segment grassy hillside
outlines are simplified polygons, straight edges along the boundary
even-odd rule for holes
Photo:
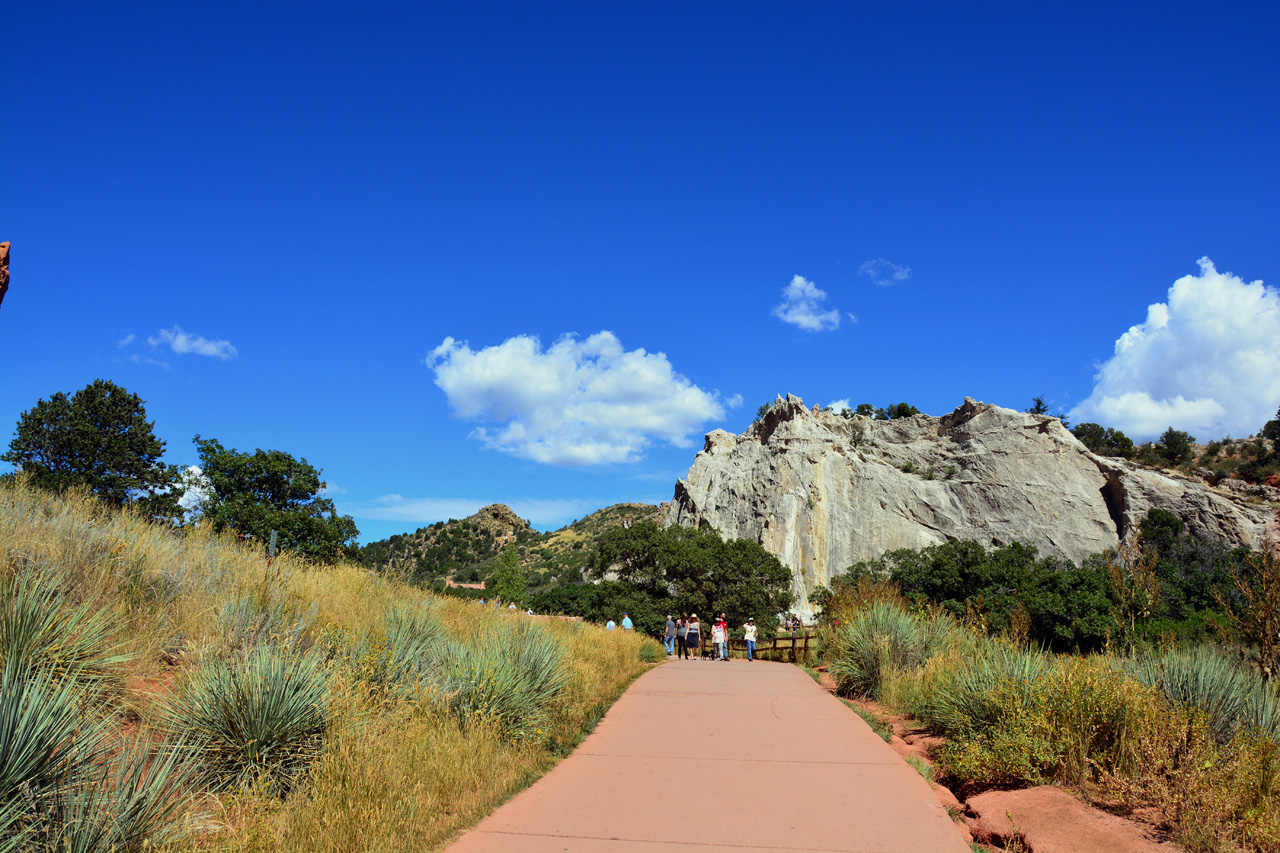
[[[507,544],[514,543],[520,553],[523,569],[544,580],[579,577],[599,539],[607,530],[644,520],[659,521],[659,507],[645,504],[621,504],[602,509],[555,531],[543,533],[534,530],[505,505],[494,504],[465,519],[440,522],[364,546],[360,554],[361,564],[420,584],[446,578],[465,583],[487,579],[498,553]]]
[[[18,485],[0,488],[0,755],[0,851],[86,849],[358,851],[437,849],[560,759],[660,650],[650,639],[587,625],[498,613],[457,599],[443,599],[351,563],[324,567],[285,555],[269,564],[261,553],[202,529],[171,531],[78,497],[64,499]]]

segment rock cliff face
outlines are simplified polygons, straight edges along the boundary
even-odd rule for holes
[[[767,414],[739,436],[718,429],[708,434],[686,477],[678,482],[665,518],[666,524],[711,525],[727,537],[753,539],[792,569],[797,613],[810,614],[809,594],[857,561],[875,558],[888,549],[921,547],[961,538],[998,546],[1016,541],[1036,546],[1041,553],[1078,561],[1114,545],[1154,506],[1176,513],[1196,535],[1257,547],[1275,526],[1274,511],[1192,481],[1170,477],[1089,452],[1058,420],[967,400],[941,419],[924,415],[884,422],[807,409],[798,397],[777,399]]]

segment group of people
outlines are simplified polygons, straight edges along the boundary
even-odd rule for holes
[[[634,628],[633,622],[625,611],[622,615],[621,627],[626,631],[632,631]],[[613,619],[610,617],[605,626],[606,630],[615,630],[617,626]]]
[[[703,628],[697,613],[687,616],[681,615],[678,619],[668,614],[663,640],[668,656],[684,659],[698,659],[703,637]],[[729,661],[729,625],[725,614],[721,613],[711,624],[710,631],[714,660]],[[747,649],[747,660],[753,662],[758,632],[752,617],[742,626]]]

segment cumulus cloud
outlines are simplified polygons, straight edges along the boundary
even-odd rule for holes
[[[466,518],[485,506],[498,502],[505,503],[520,517],[539,527],[558,526],[599,508],[603,503],[573,499],[514,499],[498,501],[456,497],[405,497],[399,494],[387,494],[368,504],[357,504],[343,507],[356,518],[399,521],[419,525],[450,519]]]
[[[154,336],[148,338],[147,343],[153,347],[166,345],[176,354],[194,354],[228,360],[237,358],[238,350],[228,341],[220,339],[209,339],[202,336],[189,334],[175,324],[171,329],[162,329]]]
[[[834,412],[839,413],[845,410],[853,411],[855,407],[845,398],[828,403],[824,408],[830,409]]]
[[[899,283],[908,279],[910,274],[910,268],[906,266],[901,266],[882,258],[878,258],[863,262],[859,269],[859,274],[870,278],[873,283],[880,286],[889,286]]]
[[[177,505],[183,510],[186,520],[190,521],[202,514],[204,507],[215,494],[212,484],[208,477],[204,475],[201,467],[193,465],[181,470],[177,487],[182,493]]]
[[[831,330],[838,328],[840,321],[840,312],[835,309],[823,312],[821,304],[827,298],[827,294],[813,283],[796,274],[792,280],[783,290],[783,301],[772,309],[772,314],[784,322],[811,332]]]
[[[638,349],[626,352],[615,334],[604,330],[583,340],[566,335],[544,350],[536,336],[516,336],[499,345],[476,350],[449,337],[424,359],[458,418],[499,424],[496,428],[479,426],[469,435],[491,449],[543,463],[572,466],[637,461],[651,442],[657,439],[679,447],[692,446],[692,438],[706,421],[724,417],[726,409],[741,405],[740,395],[723,400],[717,392],[706,392],[675,371],[665,355]]]
[[[1074,422],[1094,422],[1121,429],[1135,439],[1154,438],[1170,426],[1190,432],[1202,441],[1229,435],[1251,435],[1273,416],[1280,401],[1280,293],[1258,281],[1249,283],[1230,273],[1219,273],[1207,257],[1199,260],[1200,274],[1180,277],[1168,291],[1167,301],[1150,305],[1144,322],[1133,326],[1116,341],[1114,355],[1099,367],[1091,395],[1069,413]]]

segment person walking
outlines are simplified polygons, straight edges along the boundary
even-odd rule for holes
[[[687,649],[691,649],[694,658],[696,660],[700,649],[700,626],[697,614],[693,613],[690,618],[686,634],[686,645]]]
[[[746,644],[747,658],[748,662],[753,662],[757,639],[757,630],[753,618],[749,618],[743,628]]]
[[[616,626],[614,621],[611,617],[607,622],[605,628],[610,631],[614,630]]]
[[[677,623],[676,637],[678,646],[678,657],[685,659],[689,657],[686,643],[686,639],[688,627],[688,620],[686,615],[682,614]]]
[[[722,643],[720,651],[722,661],[729,661],[730,631],[730,627],[725,613],[721,613],[719,619],[722,632]]]
[[[622,613],[622,626],[625,631],[633,631],[633,624],[626,612]]]
[[[665,627],[664,640],[664,644],[668,657],[674,656],[674,648],[677,626],[672,616],[668,614]]]
[[[712,623],[711,636],[715,658],[718,660],[724,660],[725,633],[723,621],[718,619]]]

